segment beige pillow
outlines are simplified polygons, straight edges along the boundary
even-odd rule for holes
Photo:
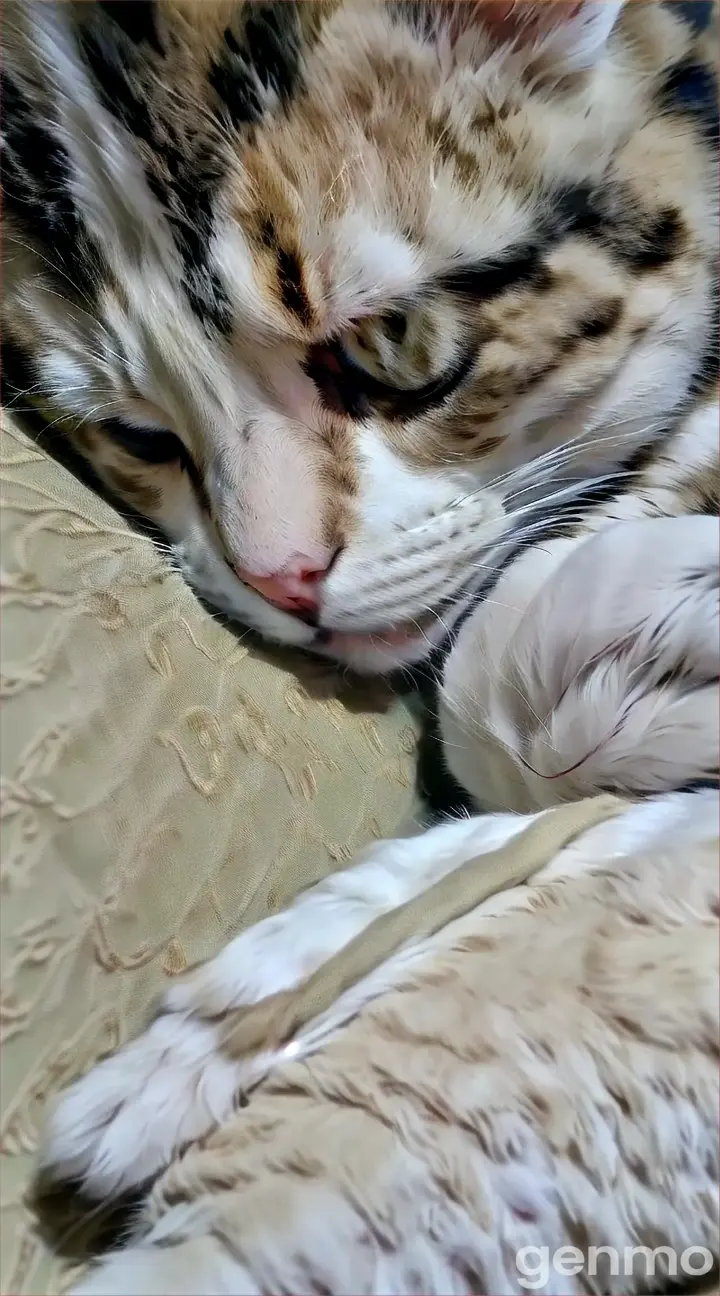
[[[2,1293],[47,1293],[65,1285],[68,1274],[38,1239],[24,1196],[30,1180],[37,1131],[47,1094],[139,1027],[155,994],[191,962],[212,955],[237,929],[284,905],[301,889],[344,863],[365,840],[392,833],[411,810],[416,732],[405,706],[377,685],[344,698],[337,680],[324,666],[256,650],[207,614],[158,551],[11,425],[3,436],[2,566],[2,1035]]]

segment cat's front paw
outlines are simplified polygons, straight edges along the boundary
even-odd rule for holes
[[[125,1195],[153,1178],[187,1145],[213,1130],[231,1115],[241,1095],[265,1074],[272,1055],[259,1052],[239,1063],[223,1054],[221,1040],[226,1013],[291,986],[326,957],[343,939],[342,907],[330,935],[326,923],[317,934],[316,925],[305,920],[305,908],[323,903],[323,891],[305,896],[290,910],[259,923],[232,941],[218,957],[200,965],[166,991],[163,1011],[144,1034],[95,1067],[60,1096],[50,1114],[40,1156],[40,1180],[48,1186],[72,1180],[90,1197],[101,1199]],[[332,894],[324,900],[335,913]]]
[[[159,1017],[144,1034],[102,1062],[58,1097],[50,1114],[40,1151],[40,1177],[48,1187],[71,1181],[91,1198],[106,1199],[130,1192],[156,1176],[184,1146],[206,1134],[229,1117],[236,1105],[242,1080],[239,1066],[219,1052],[216,1027],[185,1014],[169,1012]]]

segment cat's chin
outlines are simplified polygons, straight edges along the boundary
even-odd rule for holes
[[[439,646],[448,635],[448,627],[440,620],[435,624],[424,627],[414,623],[371,633],[328,632],[313,645],[312,651],[332,660],[360,674],[369,675],[386,675],[401,669],[416,666],[428,658]]]

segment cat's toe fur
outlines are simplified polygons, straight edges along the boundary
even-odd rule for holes
[[[40,1154],[41,1174],[46,1182],[79,1181],[86,1196],[96,1199],[114,1198],[155,1177],[186,1144],[201,1137],[232,1113],[240,1080],[237,1066],[217,1053],[217,1032],[212,1025],[184,1015],[171,1013],[160,1016],[143,1035],[106,1059],[62,1094],[50,1115]]]

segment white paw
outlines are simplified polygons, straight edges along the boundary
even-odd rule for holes
[[[213,1130],[231,1115],[242,1092],[265,1075],[273,1056],[264,1052],[240,1062],[227,1059],[217,1047],[224,1014],[232,1008],[251,1003],[295,984],[363,924],[363,918],[343,922],[338,912],[335,923],[328,924],[327,904],[338,910],[328,893],[318,889],[313,903],[326,907],[325,922],[304,921],[300,908],[306,907],[312,891],[288,911],[257,924],[232,941],[218,957],[202,965],[167,990],[164,1011],[144,1034],[101,1063],[61,1095],[50,1114],[40,1156],[40,1171],[52,1182],[78,1180],[88,1195],[99,1198],[112,1197],[134,1189],[158,1174],[183,1147]]]
[[[222,1017],[230,1008],[252,1003],[296,983],[302,975],[324,959],[328,931],[298,920],[298,905],[243,932],[218,955],[172,986],[165,995],[164,1010],[144,1034],[104,1061],[60,1096],[50,1115],[40,1155],[40,1171],[52,1181],[78,1180],[87,1194],[101,1199],[130,1191],[158,1174],[184,1146],[210,1132],[231,1115],[241,1093],[265,1074],[272,1058],[264,1053],[240,1062],[228,1060],[217,1047]]]
[[[158,1018],[145,1034],[105,1060],[61,1095],[50,1115],[40,1153],[40,1171],[52,1181],[78,1180],[87,1194],[99,1198],[112,1197],[134,1189],[156,1175],[184,1145],[206,1134],[233,1113],[242,1080],[241,1067],[218,1053],[216,1027],[187,1016],[172,1013]]]

